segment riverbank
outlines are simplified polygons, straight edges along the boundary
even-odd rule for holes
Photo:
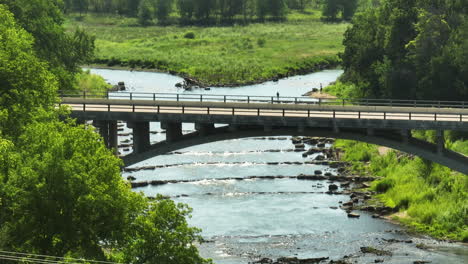
[[[390,208],[393,213],[390,218],[416,232],[430,235],[436,238],[468,242],[468,197],[468,180],[467,176],[449,169],[441,165],[424,160],[418,157],[394,150],[384,151],[377,146],[361,142],[338,140],[337,145],[346,150],[341,160],[352,163],[351,171],[364,175],[378,175],[383,179],[373,183],[370,189],[376,191],[375,200]],[[446,132],[446,148],[468,155],[468,146],[467,135],[460,132]],[[325,91],[338,96],[352,98],[357,96],[355,86],[338,81],[334,84],[326,87]],[[414,137],[435,143],[435,131],[412,131]]]
[[[115,65],[109,66],[109,64],[93,64],[82,66],[98,69],[121,70],[147,72],[165,73],[177,76],[183,78],[188,78],[194,81],[194,85],[202,88],[205,87],[236,87],[252,85],[264,83],[270,81],[277,81],[280,79],[300,75],[304,75],[330,69],[336,69],[340,64],[340,59],[336,56],[332,56],[328,58],[321,59],[316,63],[305,63],[297,68],[289,68],[286,72],[280,71],[282,72],[273,73],[268,77],[264,77],[248,81],[242,81],[238,80],[233,82],[211,82],[207,80],[200,79],[199,77],[182,72],[171,70],[164,70],[156,68],[146,68],[136,65],[132,67],[128,65],[128,62],[120,62]],[[103,62],[99,60],[98,62]]]
[[[346,150],[341,161],[351,162],[351,171],[363,175],[379,175],[382,179],[374,182],[368,189],[376,192],[370,203],[366,204],[361,210],[372,208],[377,204],[381,204],[388,208],[386,218],[404,225],[412,231],[427,234],[439,239],[445,239],[468,242],[468,227],[466,221],[467,217],[468,183],[465,175],[453,171],[443,166],[425,161],[417,157],[394,150],[390,150],[384,154],[380,153],[377,146],[365,143],[339,140],[337,145]],[[468,142],[461,140],[446,142],[457,151],[468,154]],[[429,139],[428,135],[419,136]]]
[[[303,74],[336,67],[340,62],[337,54],[343,51],[342,39],[348,23],[322,23],[314,13],[308,19],[278,23],[256,23],[243,26],[234,25],[229,27],[213,26],[209,27],[193,26],[159,26],[143,27],[121,24],[119,18],[110,16],[106,17],[105,23],[90,15],[79,20],[73,17],[68,17],[66,25],[70,30],[78,26],[96,36],[96,54],[93,65],[124,69],[159,71],[196,79],[204,86],[235,86],[259,83],[294,75]]]

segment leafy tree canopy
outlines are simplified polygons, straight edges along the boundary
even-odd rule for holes
[[[0,132],[9,137],[15,137],[20,134],[24,125],[34,119],[42,109],[46,109],[51,110],[56,100],[56,79],[54,75],[47,71],[48,65],[36,57],[36,53],[33,49],[33,37],[16,23],[14,19],[13,14],[8,11],[4,5],[0,5],[0,41],[0,104],[2,107],[0,110]]]
[[[132,192],[128,183],[123,180],[120,171],[121,161],[105,148],[101,138],[91,127],[79,126],[69,120],[62,122],[58,117],[64,112],[55,110],[57,81],[49,66],[38,57],[41,51],[34,39],[41,36],[29,33],[16,22],[12,13],[7,6],[0,4],[0,102],[2,106],[0,113],[0,246],[1,250],[67,257],[84,258],[98,260],[125,261],[129,263],[202,263],[208,262],[200,257],[194,243],[200,238],[198,229],[189,227],[186,221],[190,211],[187,207],[161,198],[151,201],[139,193]],[[60,68],[68,74],[72,74],[65,68]],[[30,1],[36,3],[46,1]]]
[[[60,89],[67,90],[72,90],[75,86],[75,74],[81,70],[79,66],[92,58],[94,49],[94,38],[89,36],[82,30],[78,29],[72,34],[67,34],[63,26],[63,16],[61,12],[63,5],[62,0],[0,0],[0,4],[4,4],[10,12],[12,12],[18,24],[34,37],[34,48],[39,58],[49,63],[48,69],[58,78]]]
[[[468,82],[467,75],[468,55],[466,51],[467,46],[468,0],[451,1],[439,0],[435,1],[417,0],[406,1],[396,0],[384,0],[378,8],[369,9],[355,16],[352,27],[346,32],[344,41],[345,51],[342,56],[345,73],[343,80],[356,84],[358,88],[358,96],[389,98],[416,99],[452,100],[468,100]]]

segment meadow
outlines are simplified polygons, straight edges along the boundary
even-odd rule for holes
[[[68,15],[66,25],[70,30],[76,27],[81,27],[96,37],[96,56],[93,64],[100,66],[164,71],[195,78],[206,85],[239,85],[264,81],[270,79],[320,70],[324,68],[335,67],[339,64],[338,53],[344,50],[342,43],[343,35],[349,24],[345,23],[325,23],[320,21],[320,10],[310,10],[304,13],[292,12],[289,16],[287,22],[254,23],[246,25],[214,26],[152,26],[144,27],[138,26],[136,19],[107,15],[89,14],[82,17],[75,15]]]

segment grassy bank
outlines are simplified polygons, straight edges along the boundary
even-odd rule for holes
[[[289,75],[315,71],[328,67],[334,67],[340,62],[337,53],[343,50],[342,42],[344,30],[349,26],[345,23],[333,24],[325,24],[319,20],[319,11],[312,11],[308,14],[298,13],[291,13],[288,22],[278,23],[251,24],[246,26],[210,27],[191,26],[187,27],[175,26],[162,26],[139,27],[134,19],[111,16],[87,15],[81,18],[74,16],[68,16],[67,27],[71,29],[79,25],[95,36],[97,49],[95,63],[101,65],[133,68],[156,69],[193,77],[205,84],[217,85],[248,84]]]
[[[468,242],[468,176],[455,172],[438,164],[428,162],[421,159],[392,150],[385,154],[379,154],[377,146],[359,142],[341,140],[337,142],[337,146],[346,150],[343,159],[353,163],[353,169],[358,172],[383,177],[383,179],[373,183],[371,188],[379,193],[376,197],[387,205],[399,212],[392,217],[419,232],[427,233],[435,237],[451,239]],[[468,141],[447,142],[455,150],[468,154]]]
[[[360,174],[367,174],[382,177],[382,180],[374,182],[371,188],[378,193],[377,198],[387,206],[394,208],[398,213],[394,214],[393,219],[397,220],[419,232],[426,233],[438,238],[446,238],[468,242],[468,179],[467,175],[455,172],[446,167],[395,150],[385,151],[380,151],[378,146],[361,142],[342,140],[338,140],[336,146],[345,150],[342,160],[351,162],[353,171]],[[449,131],[446,135],[446,148],[468,155],[468,136]],[[352,84],[338,82],[326,88],[326,92],[342,97],[358,97]],[[434,143],[436,139],[434,131],[413,131],[413,136]]]
[[[77,91],[84,92],[88,94],[105,94],[108,90],[112,88],[112,86],[105,82],[104,78],[102,76],[94,74],[91,74],[89,70],[76,74],[77,84]]]

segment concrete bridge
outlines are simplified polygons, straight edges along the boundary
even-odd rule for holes
[[[82,96],[62,96],[62,104],[70,105],[72,109],[72,117],[82,120],[93,120],[109,148],[117,148],[117,120],[125,121],[133,131],[134,153],[123,157],[125,165],[129,166],[155,156],[195,145],[231,139],[250,137],[283,135],[332,137],[336,138],[356,140],[394,148],[441,164],[468,175],[468,157],[444,148],[444,130],[468,131],[468,102],[411,101],[407,100],[349,100],[343,99],[323,100],[301,97],[224,96],[183,94],[162,94],[116,93],[98,97],[86,95]],[[149,122],[161,122],[162,129],[166,129],[166,141],[150,145]],[[411,137],[411,130],[437,130],[437,143],[433,144]],[[195,123],[196,132],[182,135],[182,123]]]

